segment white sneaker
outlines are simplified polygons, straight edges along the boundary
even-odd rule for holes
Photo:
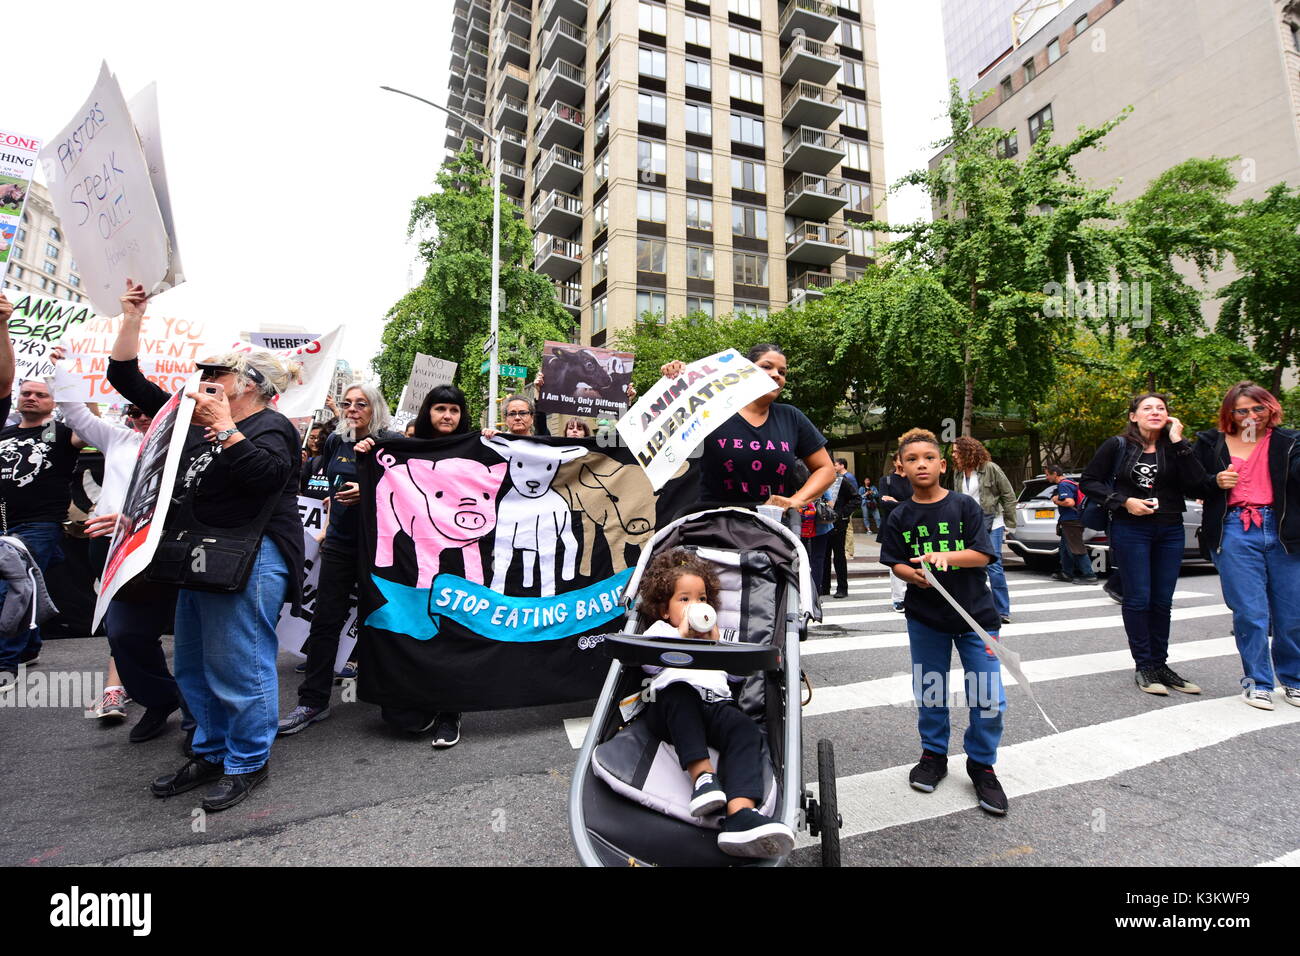
[[[1286,686],[1282,688],[1283,694],[1283,698],[1287,703],[1300,708],[1300,688]]]
[[[1274,710],[1274,706],[1270,692],[1258,689],[1248,689],[1243,689],[1243,698],[1246,703],[1251,706],[1263,710],[1270,711]]]

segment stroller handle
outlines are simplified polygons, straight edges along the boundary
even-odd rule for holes
[[[782,650],[774,646],[729,643],[723,644],[709,640],[682,638],[653,638],[624,634],[607,635],[604,643],[614,657],[623,663],[656,666],[721,670],[737,676],[780,669],[782,665]]]

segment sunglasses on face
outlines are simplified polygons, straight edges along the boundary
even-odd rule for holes
[[[505,416],[507,418],[520,418],[532,416],[532,412],[528,411],[508,411]]]
[[[1255,405],[1250,407],[1233,409],[1233,415],[1240,417],[1244,417],[1249,414],[1254,414],[1258,415],[1267,412],[1267,407],[1260,405]]]
[[[339,403],[338,402],[340,408],[347,409],[356,408],[359,410],[364,410],[369,408],[370,406],[368,402],[362,400],[352,401],[345,400]]]
[[[233,374],[234,370],[230,368],[211,366],[201,368],[200,381],[214,381],[227,374]]]
[[[126,417],[133,418],[142,417],[146,417],[144,412],[141,409],[132,407],[127,409],[124,413]]]

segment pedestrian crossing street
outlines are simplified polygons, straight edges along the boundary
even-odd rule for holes
[[[1217,576],[1204,570],[1183,575],[1175,597],[1169,664],[1204,687],[1204,694],[1154,698],[1137,691],[1119,607],[1096,586],[1063,584],[1045,576],[1017,570],[1008,573],[1013,623],[1001,627],[1000,638],[1021,655],[1022,667],[1038,698],[1062,732],[1053,734],[1009,674],[1003,673],[1008,699],[1007,730],[999,752],[998,775],[1012,803],[1012,814],[1034,794],[1060,792],[1206,751],[1223,743],[1256,740],[1293,755],[1300,751],[1300,710],[1276,698],[1276,710],[1267,713],[1244,705],[1235,689],[1241,666],[1231,631],[1231,613],[1222,599]],[[953,694],[950,782],[925,796],[910,790],[907,776],[919,753],[905,620],[891,608],[888,578],[851,576],[848,599],[823,598],[823,620],[813,625],[802,647],[803,666],[814,688],[811,702],[803,708],[804,779],[816,781],[816,739],[831,738],[837,749],[837,788],[843,839],[869,838],[924,821],[951,818],[958,833],[987,832],[988,818],[975,807],[960,748],[966,723],[960,667],[949,672]],[[1292,829],[1280,846],[1263,845],[1249,864],[1300,866],[1300,831]],[[570,747],[580,747],[587,728],[586,717],[563,721]],[[812,847],[817,843],[804,832],[799,846]]]

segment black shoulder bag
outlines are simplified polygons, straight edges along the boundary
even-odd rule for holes
[[[179,527],[165,529],[146,574],[148,580],[189,589],[223,593],[239,592],[246,586],[259,550],[264,530],[281,497],[279,493],[270,494],[259,514],[245,526],[234,528],[213,528],[199,522],[194,515],[193,502],[197,481],[187,492],[177,516]]]
[[[1088,529],[1103,532],[1109,529],[1110,515],[1109,510],[1105,507],[1104,500],[1099,500],[1094,496],[1088,495],[1083,505],[1080,517],[1082,525]],[[1113,491],[1118,475],[1118,470],[1122,462],[1125,443],[1121,436],[1114,458],[1111,470],[1111,479],[1110,483]]]

